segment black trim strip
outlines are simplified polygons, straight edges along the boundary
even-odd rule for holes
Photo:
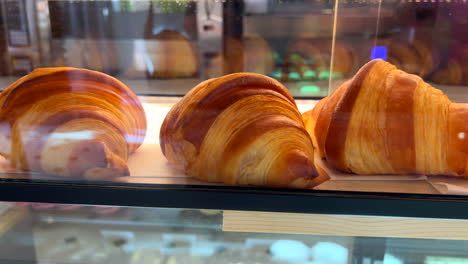
[[[137,96],[156,97],[167,97],[171,98],[176,97],[182,98],[185,94],[167,94],[149,93],[136,93]],[[288,90],[291,95],[296,100],[319,100],[324,98],[326,96],[294,96],[294,94],[289,90]]]
[[[330,191],[278,189],[264,189],[245,187],[163,185],[113,184],[107,185],[96,184],[48,182],[37,182],[17,180],[1,180],[0,185],[0,200],[5,201],[39,202],[50,203],[149,207],[219,209],[228,210],[267,211],[282,212],[332,214],[413,217],[459,219],[468,219],[468,196],[458,196],[383,193],[346,192]]]

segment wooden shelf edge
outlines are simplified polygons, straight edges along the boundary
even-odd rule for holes
[[[27,208],[13,208],[15,209],[10,209],[5,213],[1,215],[0,216],[0,237],[2,236],[23,219],[28,213],[29,212]]]
[[[435,239],[468,240],[468,220],[437,219],[423,218],[386,217],[366,216],[314,214],[281,213],[269,212],[234,211],[223,211],[223,231],[232,232],[250,232],[273,233],[302,234],[336,236],[382,237],[427,239]]]

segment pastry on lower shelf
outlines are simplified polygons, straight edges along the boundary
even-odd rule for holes
[[[295,72],[299,74],[299,79],[306,79],[306,72],[315,72],[315,78],[318,78],[318,74],[317,72],[329,70],[329,62],[327,65],[327,60],[324,53],[320,48],[313,44],[313,41],[310,39],[306,39],[303,38],[292,41],[288,46],[286,50],[285,55],[284,62],[287,73]],[[283,74],[282,81],[290,81],[289,74]]]
[[[467,165],[468,132],[468,107],[463,104],[452,103],[441,91],[432,87],[417,76],[398,70],[394,65],[378,59],[365,64],[354,77],[342,85],[329,96],[323,99],[310,111],[303,114],[305,125],[311,136],[320,156],[335,168],[347,172],[362,174],[429,174],[461,176],[468,176]]]
[[[243,45],[245,50],[244,59],[244,71],[262,74],[269,74],[273,71],[275,63],[272,49],[268,42],[263,38],[258,35],[253,35],[243,40]]]
[[[411,41],[406,41],[396,38],[388,41],[384,41],[381,45],[387,46],[387,61],[393,64],[402,70],[408,73],[417,75],[423,78],[425,78],[431,74],[439,65],[439,60],[438,53],[433,48],[431,41],[424,37],[416,37]]]
[[[358,69],[359,65],[359,59],[357,54],[352,46],[343,41],[336,40],[335,42],[333,58],[334,62],[332,71],[335,73],[339,73],[342,76],[348,76],[354,73]]]
[[[270,74],[273,70],[275,65],[273,51],[268,42],[260,36],[256,34],[248,35],[242,41],[234,38],[230,38],[225,41],[225,52],[224,56],[220,57],[223,70],[224,68],[224,73],[245,72],[249,72],[263,74]],[[209,71],[213,72],[215,69],[210,68]],[[215,63],[212,67],[218,67]]]
[[[412,45],[418,54],[419,58],[419,63],[420,67],[417,73],[420,77],[425,78],[429,76],[439,66],[440,62],[440,56],[437,50],[429,39],[425,37],[418,37],[413,40]]]
[[[208,79],[222,76],[223,74],[223,63],[224,59],[222,54],[219,53],[214,56],[208,59],[207,58],[208,64],[208,65],[205,70],[205,79]]]
[[[463,77],[462,84],[464,85],[468,85],[468,60],[465,60],[461,62],[462,69],[463,73]]]
[[[326,70],[332,70],[335,75],[342,76],[348,76],[353,73],[358,69],[359,65],[359,59],[358,55],[355,50],[350,44],[343,40],[336,39],[333,44],[333,39],[321,39],[315,41],[314,44],[319,48],[322,55],[326,60]],[[332,58],[334,62],[333,65],[333,69],[329,68],[332,66]]]
[[[160,133],[160,142],[162,151],[172,166],[184,171],[188,175],[204,181],[223,183],[230,185],[247,185],[302,188],[315,186],[327,179],[327,175],[319,175],[313,162],[314,152],[311,139],[304,127],[301,116],[292,97],[284,86],[275,80],[263,75],[251,73],[237,73],[205,81],[196,86],[170,110],[163,123]]]
[[[146,64],[146,69],[148,77],[153,78],[170,78],[193,77],[198,73],[198,57],[192,45],[188,39],[179,32],[168,30],[163,30],[151,39],[147,40],[145,53],[141,56],[145,56],[144,60]],[[132,71],[127,69],[127,73]]]
[[[127,175],[129,171],[126,163],[128,156],[142,144],[146,131],[146,117],[139,99],[129,88],[115,78],[102,73],[83,69],[61,67],[37,69],[30,74],[21,78],[12,84],[0,94],[0,154],[9,160],[12,166],[22,170],[38,172],[59,176],[84,177],[90,179],[99,179]]]
[[[94,39],[87,39],[80,41],[67,41],[64,45],[63,57],[59,56],[54,60],[52,64],[59,67],[66,65],[70,67],[83,68],[111,74],[118,72],[119,66],[118,52],[116,50],[115,45],[111,42]]]
[[[438,68],[431,77],[432,81],[438,84],[453,85],[464,85],[468,84],[468,41],[465,42],[457,41],[451,45],[449,51],[447,55],[447,60],[444,65]]]
[[[82,46],[83,49],[81,55],[83,59],[84,68],[101,72],[109,74],[116,74],[119,69],[119,53],[116,48],[112,41],[94,40],[89,40],[83,41]]]
[[[447,63],[446,67],[444,67],[438,70],[434,73],[432,77],[432,81],[438,84],[455,85],[459,85],[463,83],[464,79],[468,77],[464,77],[464,74],[467,73],[466,69],[464,68],[462,63],[458,60],[454,59],[450,59]]]
[[[355,71],[357,67],[359,59],[353,48],[345,42],[337,39],[334,44],[334,50],[332,51],[333,40],[328,39],[299,39],[292,42],[288,47],[286,53],[286,64],[293,68],[295,72],[299,73],[302,79],[307,79],[307,73],[310,71],[314,71],[317,79],[319,76],[319,72],[329,72],[332,62],[332,57],[335,62],[333,65],[333,74],[341,76],[347,76]]]
[[[387,52],[387,61],[393,64],[397,67],[408,73],[413,74],[417,74],[420,70],[420,58],[417,52],[408,44],[404,42],[396,41],[390,41],[387,47],[388,51]]]

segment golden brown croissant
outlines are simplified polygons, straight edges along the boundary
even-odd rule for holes
[[[310,39],[301,39],[303,38],[292,41],[288,46],[286,52],[285,61],[285,65],[288,73],[291,72],[296,72],[300,75],[302,79],[305,79],[305,72],[310,71],[315,71],[320,72],[329,70],[329,62],[327,65],[327,61],[325,57],[326,53],[317,46],[313,44],[314,42]],[[289,78],[287,74],[284,74],[282,80],[289,81]]]
[[[325,180],[325,175],[319,176],[313,163],[313,148],[311,140],[304,127],[302,119],[293,99],[285,87],[273,79],[259,74],[247,73],[237,73],[205,81],[194,88],[178,103],[173,107],[166,117],[160,131],[160,139],[162,151],[170,163],[193,177],[210,182],[219,182],[231,185],[246,185],[294,187],[311,187]]]
[[[443,68],[438,70],[434,73],[432,77],[432,81],[439,84],[454,85],[459,85],[463,83],[464,77],[464,73],[466,70],[463,66],[462,62],[456,59],[449,59],[447,63],[447,66]]]
[[[295,71],[298,72],[302,79],[305,79],[305,72],[309,70],[321,72],[329,72],[332,61],[332,40],[326,39],[313,39],[301,38],[290,43],[286,52],[286,64]],[[340,76],[347,76],[356,71],[359,59],[354,49],[344,41],[336,40],[334,47],[334,54],[333,73],[337,74]]]
[[[223,66],[220,69],[224,68],[224,73],[244,72],[242,71],[264,74],[268,74],[273,71],[275,64],[272,48],[266,40],[257,34],[251,34],[242,40],[231,38],[226,39],[226,51],[230,53],[221,57]],[[213,66],[217,68],[217,65]]]
[[[422,63],[417,51],[409,44],[402,41],[393,40],[388,43],[388,50],[387,61],[393,64],[402,69],[402,70],[411,74],[416,74],[422,70],[420,63]]]
[[[274,58],[273,51],[271,47],[267,41],[259,35],[254,34],[243,40],[244,54],[244,71],[257,73],[264,74],[268,74],[272,72],[274,68],[275,64]]]
[[[356,52],[351,45],[343,41],[336,40],[334,50],[333,69],[333,73],[339,73],[343,76],[349,76],[354,73],[355,73],[359,66],[359,58]],[[330,42],[329,47],[331,47],[331,40]],[[331,54],[330,56],[330,62],[331,60]],[[331,48],[330,51],[331,53]]]
[[[147,73],[149,77],[160,78],[170,78],[191,77],[195,76],[198,71],[198,59],[195,50],[189,40],[183,35],[175,31],[163,30],[152,38],[148,43],[146,47],[146,56],[149,61],[145,60],[147,64]]]
[[[116,79],[102,73],[83,69],[62,67],[38,69],[15,82],[0,94],[0,152],[16,168],[61,176],[95,178],[128,175],[129,173],[126,163],[128,156],[140,146],[146,133],[146,117],[141,104],[135,94],[126,86]]]
[[[314,109],[303,114],[306,128],[313,138],[314,145],[318,148],[319,154],[332,166],[343,171],[361,174],[401,174],[406,173],[468,176],[468,106],[451,102],[443,93],[423,81],[420,77],[402,72],[391,64],[381,60],[373,60],[362,67],[353,78],[342,85],[329,96],[321,100]]]
[[[431,40],[426,37],[419,34],[413,41],[409,42],[401,39],[397,37],[391,40],[383,41],[382,44],[387,46],[388,50],[387,61],[404,71],[411,74],[416,74],[423,78],[425,78],[431,74],[439,65],[439,57],[438,53],[434,47]]]

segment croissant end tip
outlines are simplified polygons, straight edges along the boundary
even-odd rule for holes
[[[286,166],[286,170],[283,177],[289,182],[287,187],[296,188],[311,188],[325,181],[329,178],[327,174],[322,170],[318,170],[314,164],[313,160],[300,150],[295,150],[288,153],[286,160],[285,158]]]

